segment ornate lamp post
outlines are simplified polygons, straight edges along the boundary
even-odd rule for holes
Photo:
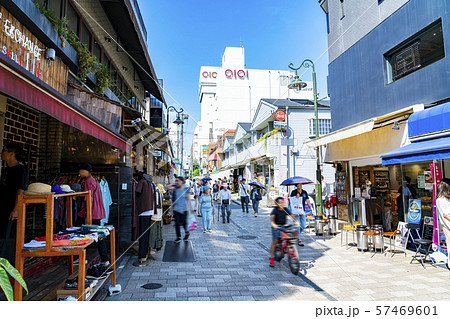
[[[295,76],[293,80],[288,87],[298,92],[299,91],[308,85],[300,79],[297,73],[298,70],[303,67],[308,68],[312,68],[313,88],[314,103],[315,123],[315,138],[319,137],[318,113],[317,98],[317,88],[315,67],[314,62],[308,59],[305,59],[298,68],[294,67],[293,63],[289,63],[288,67],[293,70],[295,70]],[[320,159],[320,148],[316,146],[316,158],[317,162],[316,175],[316,197],[317,215],[323,215],[322,198],[322,181]]]
[[[179,111],[173,106],[169,106],[167,110],[167,123],[169,123],[169,112],[172,110],[176,112],[177,114],[176,119],[172,122],[177,125],[178,130],[177,131],[177,157],[180,161],[180,135],[182,135],[182,133],[180,134],[179,126],[184,124],[184,122],[181,116],[184,111],[182,107]],[[182,165],[182,161],[180,164],[180,175],[182,176],[184,175]],[[181,155],[183,151],[184,150],[181,150]]]

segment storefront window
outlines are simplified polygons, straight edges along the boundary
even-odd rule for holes
[[[426,216],[432,216],[433,183],[433,179],[431,174],[429,162],[419,162],[421,163],[406,164],[402,165],[403,177],[402,181],[403,183],[403,207],[405,212],[408,213],[409,199],[420,199],[422,207],[422,219]]]

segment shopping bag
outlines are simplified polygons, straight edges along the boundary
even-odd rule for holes
[[[188,231],[192,231],[196,229],[197,225],[197,223],[194,214],[190,213],[186,213],[188,214],[187,219],[187,225]]]
[[[6,237],[0,239],[0,257],[7,259],[12,265],[15,265],[16,242],[16,240],[14,237],[11,237],[12,229],[14,221],[9,221],[7,227],[6,233]]]

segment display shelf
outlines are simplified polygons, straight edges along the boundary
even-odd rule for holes
[[[86,197],[86,208],[87,212],[86,219],[86,224],[92,224],[92,210],[91,191],[78,192],[62,194],[36,195],[31,196],[19,195],[18,200],[17,237],[16,238],[16,268],[23,278],[24,264],[25,257],[43,257],[64,256],[68,256],[68,270],[69,276],[73,274],[73,256],[78,256],[79,260],[79,264],[78,289],[78,300],[85,301],[85,296],[86,248],[92,244],[93,240],[82,246],[53,247],[54,203],[56,198],[62,198],[66,199],[67,215],[67,227],[73,227],[72,216],[72,198],[79,197]],[[26,209],[27,204],[46,204],[46,243],[45,247],[33,248],[24,248]],[[111,268],[114,271],[110,274],[113,288],[116,284],[115,271],[115,229],[110,230]],[[14,300],[21,301],[23,296],[23,289],[19,283],[15,280],[14,289]]]

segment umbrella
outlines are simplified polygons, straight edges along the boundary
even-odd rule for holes
[[[285,186],[301,184],[308,184],[315,183],[309,179],[305,177],[298,176],[294,176],[283,181],[280,185],[285,185]]]
[[[258,182],[250,182],[249,185],[254,185],[261,188],[265,189],[265,186],[262,184]]]
[[[209,181],[213,179],[209,177],[205,177],[203,178],[202,179],[202,180],[207,181]]]

